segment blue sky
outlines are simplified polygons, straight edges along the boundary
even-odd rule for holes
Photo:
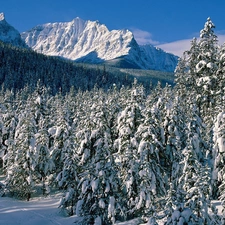
[[[98,20],[107,26],[110,30],[115,29],[122,29],[124,28],[132,30],[139,44],[145,44],[149,43],[160,47],[169,52],[179,55],[185,50],[189,48],[190,40],[194,37],[198,37],[200,31],[203,27],[208,17],[210,16],[216,27],[215,31],[221,43],[225,42],[225,0],[146,0],[82,0],[38,0],[34,1],[30,0],[0,0],[0,12],[4,12],[7,21],[21,32],[28,30],[37,25],[50,22],[61,22],[70,21],[76,17],[86,20]]]

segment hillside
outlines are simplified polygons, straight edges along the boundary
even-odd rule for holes
[[[139,77],[132,72],[125,72],[118,69],[105,66],[84,64],[76,63],[56,57],[45,56],[28,49],[22,49],[0,42],[0,54],[1,58],[0,77],[0,84],[4,84],[4,88],[12,89],[18,90],[26,86],[28,86],[30,90],[33,90],[39,80],[41,85],[44,85],[52,90],[52,93],[57,93],[60,89],[62,93],[68,92],[72,86],[77,90],[79,89],[84,90],[91,90],[95,85],[106,90],[116,84],[119,88],[121,85],[130,86],[136,76],[139,81]],[[140,79],[140,82],[147,86],[152,80],[155,85],[160,80],[164,86],[167,81],[171,83],[171,73],[157,72],[152,71],[151,74],[157,74],[153,76],[144,76],[145,72],[143,70],[142,75],[145,79]],[[145,74],[149,74],[148,70]]]

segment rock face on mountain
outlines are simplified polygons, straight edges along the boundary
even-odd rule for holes
[[[0,40],[4,42],[9,43],[15,46],[20,47],[27,47],[27,46],[23,40],[21,38],[19,31],[18,31],[13,27],[9,24],[7,22],[5,19],[4,13],[0,13]]]
[[[150,68],[154,70],[158,70],[160,68],[161,68],[160,70],[162,70],[172,72],[174,71],[176,66],[178,62],[178,57],[170,53],[167,53],[161,49],[153,46],[154,45],[143,45],[139,47],[142,49],[140,50],[144,53],[143,54],[147,60],[146,64],[148,64]]]
[[[79,18],[76,18],[70,22],[49,23],[43,25],[39,25],[28,31],[21,34],[22,38],[29,47],[38,52],[48,55],[64,57],[78,62],[95,63],[106,63],[115,66],[126,68],[131,68],[150,69],[173,72],[177,64],[178,57],[156,48],[151,45],[139,46],[135,40],[131,31],[127,30],[115,30],[109,31],[107,27],[97,21],[85,21]]]

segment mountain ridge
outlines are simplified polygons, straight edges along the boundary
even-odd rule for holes
[[[104,63],[127,68],[150,69],[173,72],[177,64],[178,57],[170,53],[167,53],[151,45],[142,46],[137,43],[132,32],[126,29],[120,30],[113,30],[109,31],[106,25],[102,24],[98,21],[83,20],[77,17],[69,22],[64,22],[48,23],[37,26],[28,31],[22,33],[21,36],[27,45],[36,51],[47,55],[58,56],[79,62],[94,63]]]
[[[157,48],[152,45],[139,45],[135,39],[133,33],[127,29],[117,30],[109,30],[106,25],[102,24],[98,21],[83,20],[78,17],[69,22],[61,22],[49,23],[38,25],[27,31],[20,34],[17,30],[6,21],[4,13],[0,13],[0,40],[18,47],[26,48],[30,48],[39,53],[51,56],[56,56],[72,60],[76,62],[99,64],[104,64],[121,68],[129,68],[149,70],[154,70],[170,72],[174,72],[176,66],[178,61],[178,57],[170,53],[166,53],[161,49]]]

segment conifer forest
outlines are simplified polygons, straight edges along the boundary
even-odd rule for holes
[[[148,224],[156,225],[158,219],[165,218],[165,225],[204,224],[210,225],[225,224],[225,216],[219,215],[211,200],[219,200],[225,208],[225,45],[220,46],[214,31],[215,27],[209,17],[198,38],[192,40],[190,49],[180,58],[175,72],[175,84],[151,84],[146,81],[140,83],[137,78],[109,74],[104,71],[92,70],[82,65],[75,67],[65,60],[41,55],[28,50],[21,50],[0,42],[0,81],[2,85],[0,93],[0,169],[5,178],[5,187],[1,194],[29,201],[38,188],[43,196],[54,190],[59,190],[64,194],[58,207],[66,212],[68,216],[76,215],[84,218],[82,224],[100,224],[105,225],[140,217]],[[13,60],[17,55],[17,61]]]

